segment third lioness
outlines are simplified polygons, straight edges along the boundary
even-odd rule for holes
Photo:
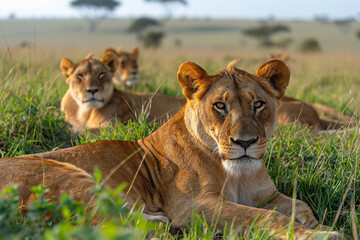
[[[114,88],[112,77],[117,68],[117,56],[109,51],[102,57],[100,61],[89,56],[85,59],[75,64],[70,60],[65,58],[61,60],[60,67],[65,78],[70,87],[61,101],[61,109],[65,114],[65,118],[72,126],[73,132],[83,132],[84,127],[95,131],[100,127],[102,128],[110,125],[109,119],[115,118],[125,123],[130,119],[134,119],[136,114],[140,112],[149,105],[149,120],[155,120],[166,121],[170,115],[171,118],[187,101],[183,98],[178,98],[161,94],[143,93],[131,93],[118,90]]]
[[[224,70],[210,75],[201,67],[191,62],[186,62],[181,65],[178,72],[178,79],[187,102],[176,115],[151,135],[137,141],[104,141],[76,146],[72,148],[9,159],[0,159],[0,190],[12,184],[18,183],[23,195],[24,202],[29,202],[27,186],[39,184],[41,177],[24,178],[25,173],[31,169],[33,173],[41,176],[45,175],[45,184],[50,183],[49,196],[58,196],[58,192],[81,193],[75,196],[77,200],[87,202],[91,195],[86,173],[91,173],[97,165],[104,175],[110,177],[106,184],[115,189],[121,182],[129,182],[129,187],[123,191],[129,208],[135,203],[146,206],[143,211],[154,219],[171,222],[173,227],[186,228],[191,220],[194,211],[204,216],[208,223],[217,218],[217,229],[222,230],[233,222],[236,230],[248,230],[252,225],[257,226],[263,224],[269,228],[271,234],[284,238],[290,221],[289,217],[294,210],[295,218],[293,237],[299,239],[306,239],[329,235],[332,240],[340,237],[340,233],[312,230],[320,225],[308,205],[300,200],[295,200],[280,193],[276,188],[262,160],[268,140],[273,133],[276,125],[276,111],[279,100],[283,95],[288,84],[290,73],[286,65],[280,60],[272,60],[261,65],[254,75],[235,68],[235,62],[230,63]],[[64,184],[53,171],[61,171],[74,181]]]
[[[280,103],[278,109],[277,116],[277,120],[278,124],[283,125],[292,124],[290,123],[298,122],[303,125],[308,126],[313,132],[317,132],[335,129],[339,129],[354,125],[353,119],[349,116],[344,115],[339,112],[335,109],[330,107],[323,104],[307,102],[302,101],[288,96],[285,96],[280,99]],[[282,52],[274,54],[270,54],[269,59],[277,59],[285,61],[289,61],[289,54],[285,52]],[[320,118],[319,113],[326,114],[330,118]]]
[[[120,45],[116,50],[110,47],[105,49],[104,54],[111,52],[117,56],[117,60],[116,67],[113,77],[113,81],[115,85],[119,86],[124,85],[129,88],[135,87],[139,83],[138,62],[139,52],[138,48],[134,48],[129,52],[125,51]]]

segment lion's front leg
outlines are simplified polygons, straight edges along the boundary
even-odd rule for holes
[[[292,207],[295,200],[295,220],[309,228],[313,229],[319,225],[319,223],[316,219],[311,209],[307,204],[302,201],[288,197],[283,194],[277,191],[274,195],[269,198],[270,200],[262,205],[258,206],[265,209],[274,210],[275,210],[284,214],[287,216],[291,216],[292,212]]]
[[[226,201],[222,201],[218,198],[214,198],[212,199],[201,199],[200,201],[196,201],[195,208],[196,213],[204,216],[209,223],[215,219],[218,219],[217,225],[217,229],[223,230],[226,222],[228,223],[228,227],[233,221],[235,230],[241,232],[247,232],[255,221],[255,227],[260,227],[268,230],[270,234],[283,239],[287,239],[287,231],[290,218],[277,211],[272,211],[265,209],[250,207]],[[332,239],[337,239],[341,236],[336,232],[316,231],[312,230],[301,224],[295,222],[294,229],[294,237],[301,239],[305,239],[309,237],[312,239],[315,237],[323,237],[329,234]],[[174,227],[185,227],[185,221],[191,221],[192,212],[194,209],[192,205],[188,207],[183,208],[180,214],[173,218],[171,217]]]

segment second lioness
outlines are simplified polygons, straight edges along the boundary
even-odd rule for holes
[[[103,128],[109,126],[109,120],[115,118],[125,123],[130,119],[134,119],[136,114],[142,111],[150,102],[149,111],[149,120],[155,120],[166,121],[169,116],[173,116],[187,101],[183,98],[178,98],[159,94],[145,93],[131,93],[118,90],[114,88],[112,78],[113,74],[116,70],[117,56],[111,53],[107,53],[100,61],[89,56],[75,65],[70,59],[63,58],[60,65],[63,74],[66,78],[69,88],[61,102],[61,109],[65,114],[65,118],[72,126],[72,132],[83,132],[84,127],[93,131],[97,130],[99,127]]]

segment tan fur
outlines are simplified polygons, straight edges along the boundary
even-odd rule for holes
[[[100,168],[104,176],[108,175],[121,164],[120,168],[113,173],[107,183],[111,187],[115,188],[119,183],[128,182],[132,186],[126,199],[130,206],[137,201],[139,206],[145,203],[145,213],[156,219],[169,220],[174,228],[186,228],[186,221],[190,222],[193,210],[204,216],[209,223],[218,217],[217,229],[222,230],[227,221],[229,227],[233,220],[236,230],[246,231],[257,217],[256,227],[263,221],[269,228],[271,233],[285,239],[293,202],[296,207],[294,233],[294,237],[301,239],[308,237],[325,236],[326,231],[317,231],[310,236],[318,223],[308,205],[301,201],[292,199],[278,192],[261,159],[266,149],[266,144],[274,130],[278,100],[288,82],[287,67],[280,61],[270,61],[259,68],[255,76],[231,66],[220,72],[210,75],[195,63],[187,62],[179,67],[178,78],[184,94],[188,100],[180,112],[147,138],[136,141],[103,141],[81,145],[71,148],[16,158],[6,162],[0,161],[0,169],[9,169],[21,160],[31,167],[36,158],[50,159],[75,165],[89,173],[93,172],[95,165]],[[18,173],[5,170],[6,174],[0,175],[0,191],[4,178]],[[87,192],[89,187],[85,185],[77,184],[81,191]],[[330,238],[335,239],[341,236],[336,232],[330,232]],[[62,183],[57,181],[56,186],[61,187]],[[75,176],[72,181],[77,182]]]
[[[278,53],[273,53],[269,54],[269,59],[278,59],[286,62],[289,61],[290,57],[288,53],[286,52],[276,52]]]
[[[117,58],[117,63],[116,70],[113,77],[113,81],[115,85],[120,86],[124,84],[127,87],[131,88],[136,86],[139,82],[138,66],[137,61],[138,61],[139,51],[137,48],[134,48],[129,52],[124,51],[121,46],[116,50],[110,47],[105,49],[104,54],[106,54],[110,52],[117,55],[118,60]]]
[[[23,158],[21,159],[0,159],[0,166],[6,166],[6,168],[0,168],[0,174],[1,178],[0,189],[3,190],[7,187],[17,184],[18,186],[18,190],[21,196],[21,202],[24,206],[21,208],[26,209],[35,199],[35,195],[28,189],[33,186],[42,185],[45,187],[49,186],[49,192],[45,194],[45,197],[57,203],[61,196],[65,194],[72,196],[75,200],[87,202],[91,199],[92,193],[91,191],[94,185],[94,182],[91,176],[85,171],[74,166],[74,165],[46,159],[42,160],[37,158]]]
[[[285,125],[290,124],[296,122],[307,126],[314,132],[324,131],[329,130],[342,129],[350,126],[354,126],[354,121],[349,116],[343,115],[334,109],[322,104],[305,102],[289,97],[284,96],[280,99],[280,103],[278,108],[277,119],[278,124]],[[319,111],[329,115],[331,119],[320,118],[316,110],[320,110]]]
[[[143,106],[149,105],[149,120],[156,120],[165,121],[170,117],[174,115],[186,102],[185,98],[178,98],[159,94],[145,93],[129,93],[115,89],[112,80],[112,73],[116,70],[117,62],[117,56],[111,52],[104,55],[104,57],[99,61],[90,57],[75,64],[69,60],[64,58],[60,63],[60,67],[69,84],[69,88],[61,102],[61,109],[65,114],[65,118],[72,126],[72,131],[82,133],[84,127],[96,133],[99,127],[103,128],[112,124],[111,119],[117,119],[125,124],[130,119],[135,119],[136,115],[142,111]],[[92,101],[88,100],[95,99]]]

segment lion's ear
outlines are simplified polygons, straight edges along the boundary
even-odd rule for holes
[[[133,48],[130,52],[135,58],[136,60],[138,58],[139,52],[138,48],[134,47],[136,48]]]
[[[117,60],[117,56],[116,54],[111,52],[107,52],[101,59],[100,61],[106,66],[108,67],[111,73],[114,73],[116,70]]]
[[[113,54],[117,54],[115,50],[115,49],[109,47],[104,50],[104,55],[105,55],[110,52],[115,53]]]
[[[265,87],[270,87],[272,91],[270,91],[274,97],[280,98],[284,95],[286,87],[287,87],[289,82],[290,76],[290,71],[287,65],[282,61],[277,59],[273,59],[266,62],[259,67],[255,74],[255,76],[260,77],[260,84],[262,84],[264,88]]]
[[[192,99],[201,99],[208,89],[210,85],[208,78],[208,73],[202,68],[196,64],[192,62],[184,62],[179,68],[177,75],[178,80],[182,89],[184,95],[188,101]]]
[[[116,48],[116,53],[118,54],[122,53],[123,49],[123,47],[122,46],[118,46],[117,50]]]
[[[63,75],[67,78],[73,73],[74,69],[74,63],[70,60],[66,58],[63,58],[60,63],[60,68],[62,72]]]

